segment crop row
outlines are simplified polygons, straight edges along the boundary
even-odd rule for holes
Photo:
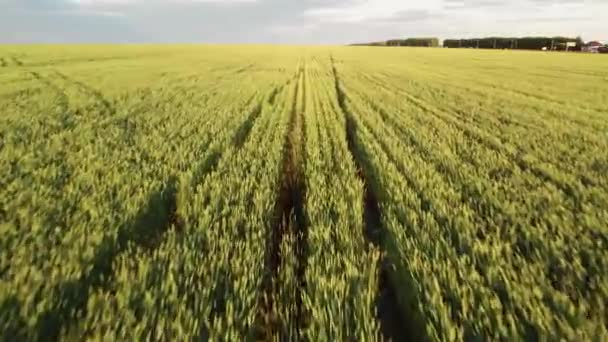
[[[235,99],[227,103],[225,97],[199,97],[200,101],[182,103],[178,110],[166,101],[176,101],[171,93],[177,90],[152,89],[150,97],[129,97],[115,105],[100,97],[95,98],[95,105],[80,107],[71,104],[69,93],[86,92],[80,96],[94,97],[92,90],[65,77],[58,77],[54,71],[48,75],[36,72],[36,78],[49,85],[47,95],[55,106],[45,108],[31,122],[32,113],[19,121],[19,112],[15,112],[14,124],[3,127],[2,163],[6,171],[2,177],[2,236],[0,240],[1,297],[3,333],[9,336],[56,336],[63,324],[82,314],[90,289],[103,284],[111,272],[113,259],[120,254],[124,254],[129,244],[148,245],[167,229],[175,214],[179,187],[189,187],[184,175],[195,175],[187,180],[194,182],[199,174],[207,171],[220,153],[247,133],[245,128],[259,115],[259,85],[235,88],[235,79],[218,80],[210,78],[199,84],[196,79],[182,87],[212,92],[222,91]],[[265,79],[266,89],[271,89],[272,83],[281,81],[279,77]]]
[[[217,340],[558,340],[603,340],[607,338],[608,258],[608,191],[604,99],[584,89],[598,90],[601,75],[575,65],[570,90],[536,82],[553,77],[537,59],[535,74],[519,75],[522,67],[510,65],[496,52],[459,60],[460,51],[305,48],[248,47],[237,54],[227,47],[130,47],[114,52],[91,47],[80,52],[33,48],[27,53],[3,53],[5,67],[0,70],[0,232],[0,339]],[[568,92],[580,94],[575,100],[562,98]],[[454,53],[453,66],[444,54]]]
[[[492,128],[487,121],[471,122],[451,108],[468,106],[446,89],[443,93],[447,106],[438,108],[416,95],[401,91],[397,84],[403,84],[399,76],[376,81],[378,88],[369,89],[369,76],[359,70],[343,69],[341,86],[347,107],[356,123],[356,151],[364,161],[380,203],[386,235],[384,245],[397,270],[392,274],[395,286],[402,289],[400,295],[402,309],[412,321],[426,328],[426,335],[432,339],[455,340],[474,338],[541,338],[591,339],[605,336],[606,261],[605,248],[605,197],[602,185],[582,185],[565,170],[546,169],[547,164],[534,157],[510,153],[509,144],[518,144],[519,149],[530,151],[524,140],[501,141],[499,128],[491,135],[486,132]],[[558,154],[544,152],[544,157],[559,165]]]

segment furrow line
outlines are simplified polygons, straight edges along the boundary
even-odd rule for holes
[[[64,74],[58,71],[54,70],[53,73],[59,78],[68,83],[74,84],[76,86],[84,93],[93,98],[96,102],[100,104],[103,109],[104,114],[111,115],[117,111],[111,104],[104,96],[101,92],[82,82],[71,78]]]
[[[201,178],[214,170],[217,166],[224,150],[222,143],[210,142],[207,146],[206,158],[195,168],[190,177],[182,178],[175,176],[171,177],[164,187],[151,195],[147,203],[134,218],[120,229],[116,240],[109,237],[102,243],[93,260],[92,269],[76,281],[60,284],[55,291],[54,300],[59,304],[44,314],[46,318],[41,320],[37,327],[37,336],[47,336],[54,340],[58,338],[64,328],[69,327],[74,316],[86,317],[86,306],[89,295],[96,288],[108,289],[113,280],[113,263],[122,253],[128,253],[130,246],[138,247],[151,253],[161,244],[166,234],[170,231],[183,232],[185,221],[180,208],[189,200],[192,187],[199,182]],[[259,116],[262,107],[258,105],[249,113],[248,117],[237,130],[231,142],[235,148],[240,148],[250,131],[247,127],[252,126]]]
[[[298,224],[295,230],[296,273],[295,271],[297,285],[295,322],[296,328],[296,332],[300,337],[300,332],[305,329],[305,319],[304,304],[302,300],[304,292],[306,288],[306,275],[308,248],[308,231],[304,207],[306,196],[306,185],[304,172],[306,160],[305,159],[306,125],[305,118],[307,93],[308,91],[306,86],[307,82],[306,64],[304,63],[301,70],[300,87],[298,102],[302,108],[296,108],[295,117],[297,139],[293,151],[296,157],[295,159],[297,171],[297,184],[300,191],[298,201],[298,215],[300,215]]]
[[[263,327],[258,336],[262,339],[267,340],[277,337],[281,340],[288,340],[299,334],[299,307],[298,302],[301,297],[302,288],[300,281],[296,281],[295,294],[290,295],[295,299],[295,303],[287,303],[275,302],[280,300],[281,293],[288,284],[282,284],[280,277],[281,268],[285,266],[289,257],[295,257],[297,269],[302,262],[300,252],[299,238],[305,234],[304,202],[305,194],[304,178],[301,167],[302,159],[302,136],[303,114],[300,110],[300,104],[304,94],[303,77],[304,71],[301,67],[297,72],[295,80],[296,84],[291,106],[288,130],[286,134],[282,170],[282,177],[273,220],[269,234],[266,250],[266,269],[265,278],[263,282],[264,292],[260,306],[259,318]],[[271,95],[272,103],[278,93],[283,87]],[[294,308],[294,304],[297,312],[286,312],[290,308]],[[290,244],[288,250],[283,250],[286,244]],[[285,255],[293,252],[294,255]]]
[[[562,181],[544,169],[541,165],[537,165],[539,161],[538,158],[530,155],[527,159],[526,155],[522,156],[525,152],[519,147],[513,146],[499,138],[489,138],[489,134],[477,127],[472,128],[454,118],[448,118],[443,110],[436,108],[422,100],[408,93],[402,92],[410,103],[421,110],[430,114],[447,124],[454,124],[461,130],[464,135],[480,144],[486,148],[504,156],[515,163],[516,167],[523,172],[529,172],[541,181],[546,182],[551,184],[563,193],[565,197],[570,199],[574,206],[580,204],[579,199],[575,196],[583,185],[576,179],[572,179],[568,182]],[[560,171],[560,173],[566,177],[574,177],[566,170],[562,170],[557,164],[550,164]]]
[[[404,328],[403,324],[409,321],[399,307],[395,289],[389,277],[390,264],[384,255],[382,219],[378,199],[371,186],[369,179],[370,175],[366,171],[365,164],[361,159],[357,138],[357,127],[350,111],[346,104],[346,96],[341,86],[341,81],[332,56],[331,60],[334,83],[340,109],[344,113],[346,121],[346,135],[348,148],[357,167],[357,176],[363,184],[365,193],[363,197],[364,203],[364,234],[369,241],[383,252],[379,260],[379,268],[380,273],[376,301],[376,312],[383,338],[390,341],[403,341],[408,339],[407,334],[413,331],[413,327]]]

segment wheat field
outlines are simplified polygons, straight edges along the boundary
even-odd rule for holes
[[[0,46],[0,340],[299,340],[322,341],[422,340],[439,341],[500,340],[608,340],[608,61],[606,56],[560,53],[419,48],[152,45],[30,46]]]

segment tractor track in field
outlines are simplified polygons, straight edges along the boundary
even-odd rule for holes
[[[235,73],[238,74],[246,72],[251,69],[256,65],[254,64],[249,64],[249,65],[242,67],[236,70]]]
[[[380,141],[378,141],[381,147],[398,170],[405,178],[412,189],[413,189],[423,205],[423,210],[428,213],[442,226],[449,226],[448,219],[445,215],[441,214],[434,210],[431,210],[433,200],[425,196],[425,192],[420,187],[415,178],[408,176],[410,173],[405,166],[395,160],[391,153],[391,149]],[[477,193],[469,191],[465,191],[464,195],[468,197],[461,199],[475,211],[476,205],[480,205],[492,212],[497,212],[507,218],[506,214],[502,208],[494,206],[492,203],[485,203],[475,202],[480,195]],[[388,121],[388,114],[379,108],[372,105],[372,103],[368,103],[381,117],[381,121]],[[459,238],[453,239],[448,237],[446,240],[451,242],[455,251],[461,252],[456,242]],[[420,144],[411,141],[418,151],[423,151]],[[426,153],[421,153],[422,157],[426,162],[428,157]],[[436,170],[441,177],[445,177],[438,168]],[[418,340],[423,337],[418,336],[413,340]],[[391,120],[393,126],[397,123]],[[397,130],[400,130],[401,128],[397,124]],[[406,134],[403,130],[401,133]],[[449,179],[445,178],[449,183]],[[383,277],[381,274],[381,282]],[[398,300],[395,296],[394,300]]]
[[[296,110],[294,114],[296,132],[294,136],[299,144],[291,145],[292,151],[296,153],[297,157],[295,161],[297,169],[296,188],[297,200],[297,225],[295,231],[296,244],[295,248],[297,264],[296,274],[297,284],[295,324],[298,335],[305,328],[306,314],[304,310],[303,295],[306,288],[306,278],[305,274],[307,266],[308,253],[308,230],[304,206],[306,198],[306,185],[304,172],[305,168],[305,150],[304,145],[306,141],[306,126],[305,118],[307,89],[306,86],[306,64],[301,68],[301,86],[298,90],[300,94],[301,104],[301,108],[299,112],[297,110],[297,101],[294,105]]]
[[[432,74],[447,87],[455,86],[453,84],[455,77],[464,82],[457,82],[458,86],[472,93],[483,95],[488,95],[478,88],[480,87],[468,86],[463,88],[463,84],[471,84],[470,81],[474,84],[483,86],[487,89],[494,89],[499,95],[507,93],[513,95],[526,98],[535,102],[535,106],[556,106],[567,107],[570,109],[579,109],[577,104],[555,98],[542,94],[521,90],[515,87],[511,87],[496,83],[491,82],[477,78],[471,78],[465,74],[461,74],[457,76],[451,75],[444,72],[440,72],[433,70],[428,70]],[[585,109],[600,115],[604,112],[602,108],[596,107],[590,107]],[[398,75],[387,72],[380,72],[384,77],[394,78]],[[551,76],[547,74],[535,74],[538,76]],[[528,72],[528,76],[533,74]]]
[[[58,339],[63,329],[69,327],[75,315],[82,318],[86,313],[86,307],[89,295],[95,289],[107,289],[112,281],[114,260],[122,254],[127,252],[129,245],[147,251],[153,251],[161,244],[167,231],[171,229],[178,231],[183,230],[184,221],[179,213],[177,199],[180,186],[177,177],[172,177],[162,188],[152,193],[136,215],[120,229],[116,239],[109,238],[102,242],[91,263],[93,268],[76,279],[59,284],[53,289],[52,304],[34,328],[35,334],[54,340]],[[261,113],[262,107],[261,103],[251,108],[255,95],[249,101],[247,118],[239,125],[229,143],[238,149],[244,144],[255,122]],[[80,92],[93,98],[101,107],[101,112],[110,116],[115,113],[115,109],[101,93],[83,83],[73,80],[58,72],[52,73],[67,84],[74,84]],[[212,150],[193,172],[192,182],[185,187],[191,187],[206,174],[215,169],[220,159],[224,149],[209,142],[204,149],[213,146]],[[68,96],[56,83],[35,71],[30,71],[31,77],[57,92],[59,111],[66,116],[72,116]],[[18,307],[20,303],[2,302],[0,306]],[[278,91],[276,88],[270,97],[273,101]]]
[[[520,171],[524,172],[528,172],[541,181],[555,186],[573,205],[576,210],[581,211],[577,206],[579,203],[574,195],[576,191],[572,184],[563,182],[548,173],[537,164],[545,162],[534,155],[533,161],[527,160],[523,157],[525,151],[520,147],[500,137],[496,138],[498,143],[488,140],[487,137],[492,135],[487,132],[479,124],[470,122],[462,121],[462,115],[451,115],[451,113],[438,107],[432,105],[424,100],[403,91],[399,90],[405,97],[407,101],[416,107],[448,125],[455,125],[466,137],[479,144],[485,148],[493,151],[507,158],[515,164]],[[561,173],[569,175],[570,171],[566,170],[554,163],[546,162],[557,169]]]
[[[86,316],[87,305],[89,294],[96,289],[108,289],[113,281],[113,262],[121,255],[129,251],[128,247],[132,246],[145,251],[152,251],[158,248],[169,231],[182,232],[186,221],[180,214],[177,200],[181,188],[178,179],[174,175],[163,188],[151,194],[146,203],[135,217],[120,229],[116,240],[108,238],[102,243],[96,255],[93,259],[91,271],[84,274],[77,280],[60,284],[55,290],[53,298],[57,304],[55,308],[46,312],[36,328],[37,336],[43,336],[52,340],[57,340],[63,330],[73,324],[74,314],[80,317]],[[224,149],[216,146],[195,169],[190,183],[185,185],[186,191],[190,190],[202,177],[216,169]],[[254,107],[250,112],[247,119],[238,128],[229,143],[238,148],[242,146],[250,132],[252,126],[259,116],[262,109],[260,105]]]
[[[460,79],[464,81],[458,84],[470,84],[467,82],[474,82],[474,84],[479,85],[496,90],[499,93],[507,93],[529,99],[543,104],[539,106],[549,105],[554,106],[558,105],[561,106],[568,107],[568,109],[579,109],[578,103],[573,103],[556,98],[551,97],[543,94],[537,94],[512,87],[510,87],[497,83],[481,80],[478,78],[471,78],[464,75],[459,75]],[[599,107],[589,107],[588,110],[601,115],[604,113],[604,109]],[[442,81],[447,83],[452,78],[444,73],[437,73],[435,74],[444,79]],[[473,87],[467,87],[466,89],[472,92],[476,92],[482,95],[482,92]],[[537,74],[537,76],[549,76],[545,74]]]
[[[6,103],[10,103],[10,105],[15,107],[23,111],[27,111],[27,105],[23,103],[30,103],[33,96],[40,95],[43,91],[44,87],[40,87],[36,88],[29,88],[23,89],[0,95],[0,100]]]
[[[490,83],[485,83],[487,89],[493,89],[499,92],[510,93],[516,96],[525,98],[528,100],[532,100],[536,103],[532,107],[528,106],[527,108],[542,108],[543,105],[548,105],[555,106],[555,103],[570,107],[573,105],[562,102],[552,101],[540,95],[526,92]],[[564,118],[557,109],[554,107],[545,113],[552,118],[557,118],[588,129],[597,130],[593,125],[579,118],[569,116]],[[390,92],[401,96],[405,95],[410,102],[415,101],[429,103],[425,100],[418,96],[415,96],[402,89],[392,89],[388,87],[376,76],[370,76],[366,78]],[[481,90],[477,87],[469,85],[467,86],[460,85],[460,88],[465,89],[471,93],[484,97],[490,94]],[[447,110],[455,112],[459,111],[459,107],[445,103]],[[588,108],[597,115],[602,113],[601,109],[593,108]],[[444,85],[448,86],[453,85],[446,80],[444,75],[442,81]],[[396,76],[388,73],[379,73],[385,77],[390,77],[394,78]],[[504,97],[499,97],[504,100],[508,99]],[[437,88],[437,84],[433,87]]]
[[[11,56],[11,61],[12,59],[13,64],[19,67],[23,66],[24,64],[20,59],[14,56]]]
[[[89,63],[93,62],[95,63],[100,62],[113,61],[117,61],[130,60],[134,58],[130,56],[116,56],[114,57],[108,57],[86,58],[68,58],[55,60],[51,60],[31,63],[28,63],[27,66],[36,67],[52,67],[64,65],[68,65],[68,66],[81,63]],[[152,56],[150,53],[146,57]]]
[[[0,57],[0,68],[9,67],[20,67],[24,65],[24,63],[18,58],[14,56],[10,56],[8,57]]]
[[[383,230],[378,198],[371,186],[370,177],[366,170],[357,146],[357,126],[346,103],[346,97],[342,89],[340,77],[336,67],[334,57],[330,56],[334,85],[339,106],[346,118],[346,135],[348,148],[357,167],[357,176],[363,184],[364,191],[363,198],[364,218],[364,234],[367,240],[380,249],[382,253],[379,262],[379,275],[376,298],[376,318],[379,324],[381,337],[385,340],[392,341],[400,341],[415,340],[417,333],[412,325],[413,320],[408,320],[407,316],[398,305],[397,293],[390,279],[390,264],[385,256],[385,249],[383,245]]]
[[[285,332],[281,330],[281,326],[293,325],[297,335],[301,331],[302,315],[302,290],[305,286],[304,281],[304,271],[306,266],[307,240],[306,220],[304,212],[305,186],[303,170],[303,127],[304,123],[303,110],[298,108],[299,98],[305,99],[305,89],[304,82],[299,82],[304,76],[304,69],[300,68],[293,80],[296,82],[296,88],[291,106],[288,131],[285,142],[285,153],[282,168],[282,177],[273,220],[266,248],[265,270],[267,270],[263,282],[263,290],[264,294],[261,300],[259,317],[261,328],[257,336],[265,341],[279,336],[279,340],[289,340],[294,336],[282,336]],[[293,236],[295,243],[295,258],[297,262],[295,273],[297,280],[294,322],[281,322],[274,300],[280,290],[279,274],[282,263],[281,244],[288,234]],[[273,104],[277,94],[280,88],[269,97],[269,104]]]
[[[92,125],[99,125],[100,127],[107,123],[109,118],[114,118],[117,111],[116,107],[111,104],[100,92],[85,84],[79,81],[75,80],[60,72],[55,70],[51,70],[51,75],[65,84],[59,85],[48,76],[44,76],[35,71],[29,71],[29,74],[33,76],[39,82],[56,92],[58,99],[56,102],[58,109],[58,115],[62,121],[63,130]],[[92,98],[94,103],[81,107],[77,107],[70,103],[70,97],[64,88],[74,86],[78,91],[88,97]],[[76,118],[90,113],[100,113],[105,114],[103,118],[95,117],[100,120],[82,122]],[[52,135],[56,134],[61,132],[53,132]]]
[[[58,99],[56,103],[60,110],[64,112],[69,112],[69,99],[67,95],[64,90],[63,90],[58,86],[39,73],[35,71],[30,71],[29,74],[35,79],[39,82],[56,92]]]
[[[99,104],[102,108],[102,113],[109,115],[116,113],[116,109],[104,96],[101,92],[84,83],[69,77],[66,75],[56,70],[53,70],[53,74],[67,83],[70,83],[76,86],[80,91],[94,99],[95,102]]]
[[[64,129],[81,127],[90,129],[94,128],[100,132],[103,132],[104,128],[110,125],[117,125],[126,131],[128,131],[130,127],[128,118],[135,113],[140,113],[149,109],[149,105],[144,101],[153,98],[153,94],[147,87],[139,90],[141,104],[134,106],[134,110],[129,113],[122,113],[118,115],[119,111],[115,105],[119,103],[123,100],[113,101],[108,100],[101,92],[86,84],[76,80],[56,70],[50,70],[51,74],[65,84],[59,85],[48,76],[44,76],[35,71],[28,71],[31,76],[45,86],[51,89],[57,93],[58,100],[56,102],[61,119],[67,122]],[[64,88],[73,86],[80,93],[94,100],[93,102],[84,106],[73,107],[71,103],[68,94]],[[95,120],[74,120],[74,118],[89,115],[96,115]],[[125,136],[130,137],[132,136],[125,131]],[[53,132],[50,136],[57,134],[59,132]],[[104,114],[100,118],[98,113]]]

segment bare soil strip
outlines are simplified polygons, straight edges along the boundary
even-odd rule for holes
[[[295,317],[296,330],[299,337],[301,331],[305,328],[306,314],[302,300],[304,292],[306,288],[306,278],[305,274],[307,266],[308,254],[308,230],[304,207],[306,199],[305,164],[305,148],[306,138],[305,121],[304,116],[306,109],[307,88],[306,87],[306,65],[303,65],[300,72],[301,78],[301,86],[299,89],[299,100],[300,108],[298,108],[298,102],[294,102],[294,128],[292,137],[296,140],[291,145],[292,164],[296,166],[297,176],[294,183],[294,193],[296,197],[294,214],[296,215],[296,226],[294,230],[296,240],[296,244],[295,248],[297,264],[296,274],[297,282],[296,306],[297,310]]]
[[[404,328],[409,325],[405,324],[406,320],[399,307],[395,289],[389,278],[389,262],[385,258],[385,253],[383,243],[383,231],[379,206],[377,197],[370,185],[369,175],[365,170],[361,154],[356,145],[357,133],[357,127],[351,113],[346,104],[345,95],[340,85],[340,79],[333,57],[330,57],[334,79],[334,83],[339,105],[346,118],[346,134],[348,147],[357,167],[357,177],[362,181],[364,188],[364,233],[368,241],[378,248],[383,252],[379,264],[380,275],[379,275],[376,298],[376,312],[382,336],[387,341],[406,341],[411,339],[408,333]]]
[[[296,89],[292,105],[290,122],[286,139],[286,145],[282,168],[283,174],[274,216],[267,246],[267,256],[265,261],[267,270],[264,282],[264,294],[262,299],[260,317],[262,327],[258,337],[264,340],[269,340],[277,337],[281,340],[287,339],[291,336],[282,336],[281,326],[295,324],[298,331],[301,314],[300,309],[302,305],[300,292],[304,287],[304,274],[306,254],[306,228],[304,212],[305,187],[302,164],[303,152],[303,115],[298,106],[300,99],[304,99],[305,91],[302,80],[304,70],[300,69],[295,79]],[[278,277],[280,268],[282,264],[281,256],[281,243],[287,235],[295,236],[295,256],[297,263],[298,292],[295,297],[298,310],[295,314],[296,322],[281,322],[274,301],[281,287]]]

